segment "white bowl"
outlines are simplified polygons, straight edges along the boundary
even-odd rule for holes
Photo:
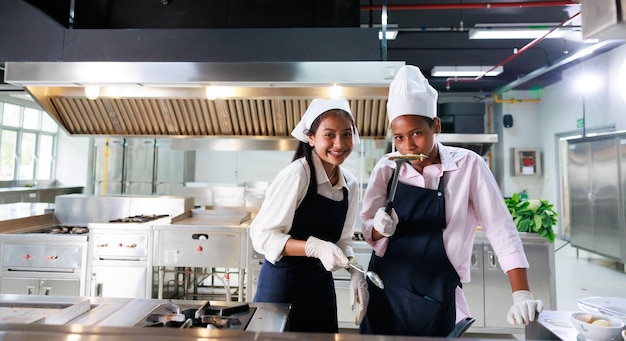
[[[624,322],[621,320],[614,317],[596,313],[582,312],[573,312],[570,316],[570,321],[579,334],[584,336],[587,341],[609,341],[614,339],[619,336],[624,326]],[[582,321],[577,318],[580,315],[584,315],[593,317],[593,320],[604,320],[609,322],[611,326],[606,326],[594,324]]]
[[[624,340],[625,341],[626,341],[626,330],[623,330],[621,333],[622,337]]]

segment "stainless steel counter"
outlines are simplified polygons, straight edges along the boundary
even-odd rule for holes
[[[525,328],[525,340],[555,340],[574,341],[578,340],[578,332],[572,325],[569,319],[570,312],[566,311],[558,311],[544,310],[539,316],[536,321],[532,322],[527,326]],[[583,336],[581,340],[585,340]]]
[[[151,329],[166,330],[171,328],[144,328],[146,317],[170,301],[182,307],[190,307],[194,309],[203,305],[207,301],[187,300],[170,300],[92,297],[21,295],[0,294],[0,308],[13,310],[3,312],[7,314],[13,312],[10,320],[0,320],[0,327],[15,321],[15,315],[20,315],[28,316],[30,312],[41,314],[41,311],[45,310],[46,319],[52,321],[62,321],[54,324],[62,324],[71,325],[79,329],[87,327],[125,327],[129,330],[144,330],[148,335]],[[290,304],[268,303],[249,303],[251,317],[246,327],[243,323],[240,329],[255,332],[282,332],[285,327],[290,308]],[[237,305],[237,302],[229,302],[211,301],[211,306]],[[46,320],[41,320],[38,324],[47,324]],[[80,306],[81,309],[72,309]],[[71,316],[70,312],[76,314]]]
[[[85,340],[92,341],[158,341],[165,340],[170,341],[174,339],[178,341],[217,340],[238,340],[261,341],[290,340],[341,341],[400,341],[419,340],[428,341],[436,340],[435,338],[370,335],[364,335],[348,333],[338,334],[324,334],[285,332],[281,333],[273,332],[252,332],[221,330],[197,329],[181,329],[139,328],[101,327],[61,325],[57,326],[49,325],[41,325],[35,329],[28,325],[6,324],[8,325],[0,325],[0,335],[3,341],[39,341],[43,340],[50,341],[81,341]],[[493,341],[493,339],[483,339],[486,340]]]

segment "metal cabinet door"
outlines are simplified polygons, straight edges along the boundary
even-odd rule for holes
[[[570,143],[568,153],[568,182],[570,198],[570,220],[571,224],[570,239],[572,245],[589,249],[593,249],[593,215],[590,202],[592,197],[590,166],[590,142],[577,142],[575,143]]]
[[[106,195],[122,194],[122,183],[120,182],[107,182],[106,185]],[[94,194],[99,195],[100,195],[104,194],[105,186],[104,187],[104,182],[98,181],[94,183]]]
[[[618,152],[618,139],[612,137],[605,139],[600,139],[592,142],[590,151],[591,157],[591,171],[592,202],[591,200],[593,223],[593,249],[597,252],[614,258],[621,259],[620,222],[619,185],[618,181],[619,177]]]
[[[169,142],[158,140],[157,143],[157,153],[156,166],[157,170],[156,174],[157,178],[157,183],[184,183],[185,161],[185,150],[171,150]]]
[[[80,279],[59,279],[31,278],[3,277],[0,285],[2,294],[40,295],[73,296],[80,296]]]
[[[154,139],[127,139],[126,143],[125,168],[125,178],[127,182],[134,183],[152,183],[154,178],[154,158],[155,152],[154,143],[155,143]]]
[[[506,318],[509,309],[513,302],[512,300],[510,283],[508,277],[500,267],[495,253],[490,244],[483,244],[484,256],[484,288],[485,298],[484,302],[485,308],[485,327],[489,328],[514,328],[508,322]],[[522,326],[516,326],[515,328],[523,330]]]
[[[524,243],[524,248],[529,264],[529,268],[527,272],[530,288],[534,298],[543,300],[545,310],[557,310],[556,293],[555,272],[554,255],[554,244],[545,242],[547,243]]]
[[[80,296],[80,279],[41,279],[40,285],[40,289],[39,294],[42,295],[69,296]]]
[[[178,230],[163,230],[155,231],[155,250],[154,265],[161,266],[181,266],[206,267],[244,268],[247,262],[246,235],[239,232],[211,231],[199,229],[195,230]]]
[[[107,147],[107,139],[96,139],[95,146],[95,170],[94,168],[95,181],[99,182],[104,180],[105,174],[106,172],[106,178],[108,182],[122,182],[122,176],[124,153],[124,139],[120,138],[116,139],[110,138],[112,139],[108,139],[108,149]]]
[[[151,292],[147,289],[148,279],[148,272],[147,265],[137,266],[130,266],[117,263],[116,264],[104,265],[95,265],[91,267],[90,280],[90,290],[91,296],[108,297],[139,298],[151,298]]]
[[[475,243],[473,247],[470,272],[471,276],[471,282],[463,284],[463,291],[469,306],[470,312],[475,319],[473,326],[476,327],[484,327],[485,323],[485,303],[483,268],[483,243]]]
[[[2,277],[0,284],[0,292],[3,294],[34,295],[38,295],[39,279],[35,278],[16,278]]]

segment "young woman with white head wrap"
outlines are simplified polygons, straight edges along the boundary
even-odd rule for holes
[[[300,141],[293,162],[279,173],[268,188],[264,201],[250,228],[250,234],[255,250],[265,256],[258,282],[255,302],[268,302],[291,303],[291,310],[285,331],[338,333],[336,298],[333,278],[331,272],[349,266],[348,262],[355,262],[352,244],[353,229],[358,210],[358,182],[355,176],[340,166],[351,153],[354,145],[360,142],[348,101],[344,99],[314,99],[291,134]],[[368,298],[367,285],[362,273],[350,270],[351,277],[351,291],[354,303],[359,303],[357,325],[365,314]]]
[[[496,253],[501,267],[508,275],[513,293],[513,304],[506,317],[511,324],[526,324],[534,320],[543,307],[542,300],[535,300],[530,292],[526,272],[528,264],[520,238],[496,181],[486,163],[479,155],[467,149],[445,146],[436,141],[436,135],[441,132],[441,123],[436,114],[438,95],[417,67],[408,65],[399,70],[390,86],[387,108],[394,143],[397,151],[383,156],[373,170],[364,196],[361,214],[362,228],[366,241],[375,249],[368,269],[378,273],[385,284],[384,291],[369,285],[370,299],[366,315],[361,325],[361,332],[371,334],[447,337],[457,322],[471,315],[460,284],[470,281],[470,264],[476,227],[481,225]],[[401,166],[393,207],[390,213],[386,213],[385,206],[391,177],[396,165],[389,157],[408,154],[421,156]]]

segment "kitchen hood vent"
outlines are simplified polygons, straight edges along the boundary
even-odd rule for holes
[[[337,85],[342,87],[342,96],[349,100],[359,132],[363,138],[384,139],[387,132],[386,103],[388,87],[396,72],[405,62],[318,62],[272,63],[90,62],[6,62],[5,82],[23,87],[69,135],[144,136],[182,138],[218,137],[281,138],[290,137],[290,133],[313,98],[329,98],[329,86]],[[208,86],[230,87],[232,91],[226,98],[208,99],[206,90]],[[96,89],[97,97],[89,100],[85,91],[87,87]]]

